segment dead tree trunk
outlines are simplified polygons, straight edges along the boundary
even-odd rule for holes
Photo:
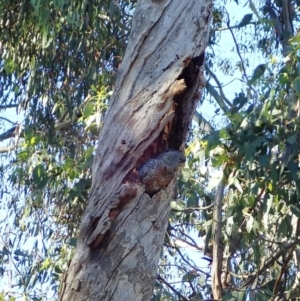
[[[174,179],[170,184],[152,197],[145,193],[137,172],[138,167],[151,158],[155,157],[166,148],[183,149],[189,127],[203,84],[203,72],[204,52],[208,39],[212,5],[210,0],[191,0],[187,1],[177,0],[140,0],[135,11],[128,47],[118,77],[115,90],[110,104],[110,108],[101,131],[93,168],[93,182],[88,206],[83,217],[76,250],[60,295],[61,301],[102,300],[150,300],[152,294],[161,250],[168,218],[170,201],[174,196]]]

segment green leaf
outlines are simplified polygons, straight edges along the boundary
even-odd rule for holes
[[[41,4],[41,0],[30,0],[31,3],[35,10],[38,10]]]
[[[40,231],[40,229],[39,224],[36,224],[35,229],[33,236],[35,237],[39,235]]]
[[[44,26],[42,32],[42,48],[44,49],[48,47],[51,43],[53,38],[49,35],[49,31],[48,28]]]
[[[213,168],[214,167],[220,167],[224,162],[228,161],[228,156],[223,154],[218,154],[214,155],[211,159]]]
[[[75,247],[76,247],[77,243],[77,238],[75,237],[71,237],[68,242],[68,245]]]
[[[187,273],[182,277],[182,281],[184,282],[188,282],[193,281],[196,277],[197,276],[190,272],[188,273]]]
[[[13,73],[16,69],[17,67],[13,60],[8,59],[4,61],[4,67],[5,73],[7,73],[9,75]]]
[[[254,258],[255,262],[259,262],[260,264],[261,256],[261,250],[260,250],[258,245],[256,244],[253,245],[253,250]]]
[[[262,167],[267,167],[269,164],[271,157],[270,155],[261,155],[258,157],[259,165]]]
[[[185,183],[187,183],[189,181],[191,174],[191,172],[189,168],[184,168],[182,169],[181,170],[181,174],[182,178],[180,179]]]
[[[18,249],[14,251],[14,255],[26,257],[28,257],[28,255],[19,249]]]
[[[233,181],[233,183],[238,190],[242,193],[243,193],[243,190],[241,185],[240,184],[239,180],[236,178],[234,178]]]
[[[300,43],[300,33],[298,32],[295,36],[291,38],[292,43],[293,42]]]
[[[262,77],[265,71],[266,71],[267,65],[268,64],[261,64],[259,65],[254,69],[252,77],[248,82],[248,85],[251,85],[255,82],[261,77]]]
[[[289,170],[293,180],[296,181],[297,181],[298,177],[297,175],[298,171],[298,163],[294,162],[295,161],[290,161],[287,166],[287,167]]]
[[[293,89],[294,89],[296,93],[300,93],[300,78],[299,76],[295,78],[293,82]]]
[[[56,266],[54,270],[57,274],[59,274],[63,273],[63,272],[60,267]]]
[[[272,206],[273,202],[273,195],[269,194],[265,195],[268,196],[264,199],[263,206],[263,210],[264,214],[268,214]]]
[[[293,145],[297,140],[297,136],[298,136],[296,132],[295,134],[294,134],[290,136],[289,137],[286,141],[291,145]]]
[[[252,216],[249,216],[246,224],[246,229],[248,233],[250,233],[253,227],[254,219]]]
[[[245,300],[246,296],[246,291],[244,290],[240,290],[242,291],[233,291],[232,294],[233,297],[236,297],[236,300],[243,301]]]
[[[288,74],[285,72],[284,73],[280,73],[279,78],[279,82],[284,85],[285,84],[286,84],[290,83],[290,79]]]
[[[293,214],[297,217],[300,218],[300,209],[294,205],[290,205],[290,209]]]
[[[95,146],[91,145],[93,146],[89,146],[85,151],[85,157],[86,161],[88,159],[94,154]]]
[[[199,287],[203,287],[206,283],[206,276],[204,274],[200,274],[200,277],[198,279],[198,284],[201,286]]]
[[[187,205],[188,209],[190,207],[195,207],[197,206],[199,201],[199,197],[196,197],[198,196],[194,194],[196,193],[191,193],[186,195],[188,199],[187,200]]]
[[[43,165],[41,163],[34,168],[32,175],[33,179],[33,181],[39,189],[41,189],[47,184],[48,180],[48,178]]]
[[[94,111],[94,104],[90,102],[85,106],[83,113],[83,116],[85,119],[92,115]]]
[[[276,279],[271,279],[273,280],[268,281],[260,288],[265,289],[266,289],[271,292],[273,291],[275,283],[276,283]]]
[[[2,249],[2,255],[9,255],[9,253],[10,253],[8,249],[4,246]]]
[[[229,290],[227,291],[226,292],[222,299],[224,301],[237,301],[237,300],[233,295],[233,293]]]
[[[174,209],[176,212],[176,210],[180,210],[180,211],[185,209],[186,207],[184,202],[179,200],[180,201],[172,201],[171,204],[171,209]]]
[[[217,131],[211,134],[206,137],[208,144],[206,150],[208,152],[216,148],[221,143],[219,135],[219,131]]]
[[[221,129],[219,133],[219,137],[223,139],[229,139],[230,137],[230,136],[226,128],[222,128],[224,129]]]
[[[288,227],[286,222],[285,219],[281,222],[281,223],[278,229],[277,235],[279,236],[277,237],[286,237],[288,231]]]
[[[267,297],[265,294],[266,293],[259,292],[257,295],[256,300],[259,301],[266,301],[270,300],[268,295]]]

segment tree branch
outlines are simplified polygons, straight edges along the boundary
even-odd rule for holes
[[[193,121],[197,123],[198,123],[199,127],[199,131],[204,135],[206,135],[211,134],[214,130],[214,128],[212,126],[199,112],[195,111],[193,117]]]
[[[212,72],[208,66],[206,64],[206,70],[212,78],[213,78],[217,85],[218,86],[219,92],[221,96],[225,102],[229,107],[232,107],[232,103],[227,99],[223,91],[222,86],[216,75]]]
[[[225,181],[224,177],[223,177],[218,187],[216,195],[215,204],[213,211],[213,228],[212,232],[213,238],[213,255],[212,278],[212,285],[213,297],[217,299],[222,299],[223,293],[221,278],[222,266],[223,254],[222,239],[221,234],[222,236],[222,202],[224,197]]]
[[[229,109],[223,101],[222,97],[219,94],[213,86],[208,82],[206,82],[206,89],[216,101],[220,107],[223,111],[225,113],[226,113],[230,110]]]
[[[10,104],[8,105],[0,105],[0,110],[12,108],[16,108],[20,105],[18,104]]]
[[[15,144],[15,145],[0,147],[0,153],[7,153],[15,149],[19,146],[19,144]]]
[[[293,255],[294,249],[295,251],[296,246],[294,246],[290,251],[287,258],[284,262],[282,266],[281,270],[278,276],[277,277],[274,287],[273,292],[275,296],[279,291],[280,289],[280,282],[283,275],[287,270],[288,268],[288,266]],[[297,225],[296,228],[295,237],[298,238],[299,236],[300,224],[300,220],[298,217],[297,221]],[[282,291],[281,294],[282,296]]]
[[[240,59],[243,71],[243,74],[246,80],[248,81],[248,78],[246,73],[246,69],[244,63],[244,61],[241,55],[239,47],[234,34],[230,26],[230,20],[228,16],[228,18],[227,25],[230,31],[235,44],[238,55]]]
[[[13,122],[7,118],[6,118],[2,116],[0,116],[0,120],[1,119],[7,122],[12,124],[16,124],[16,122]]]
[[[13,127],[9,129],[5,132],[1,134],[0,135],[0,141],[1,141],[14,137],[17,129],[18,125],[17,125],[13,126]]]
[[[254,273],[252,273],[249,280],[243,285],[238,289],[242,289],[248,286],[260,275],[268,268],[274,264],[274,262],[286,252],[298,245],[300,242],[300,240],[298,239],[293,242],[284,246],[277,254],[275,254],[266,261],[259,270]]]
[[[179,298],[179,300],[188,301],[190,300],[188,299],[179,292],[171,285],[163,278],[158,274],[157,275],[157,280],[158,280],[162,283],[169,287]]]
[[[235,26],[231,26],[229,29],[229,27],[224,27],[220,28],[212,29],[212,32],[220,32],[228,30],[230,30],[230,28],[232,29],[239,29],[240,27],[240,25],[233,25]],[[246,25],[257,25],[257,22],[253,21],[251,22],[250,22]]]

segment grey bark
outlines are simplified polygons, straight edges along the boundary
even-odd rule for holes
[[[213,228],[212,232],[213,238],[213,255],[212,278],[212,287],[213,297],[217,300],[221,300],[223,295],[223,288],[221,276],[222,272],[223,251],[222,236],[222,204],[224,196],[225,183],[225,179],[223,178],[218,186],[215,201],[213,212]]]
[[[193,114],[203,86],[203,70],[204,52],[208,39],[212,5],[210,0],[192,0],[186,1],[178,0],[160,1],[140,0],[137,6],[134,17],[128,47],[118,77],[108,113],[101,131],[93,168],[93,180],[89,202],[82,221],[76,250],[61,290],[60,297],[61,301],[102,300],[150,300],[153,290],[161,250],[163,243],[174,187],[175,179],[171,181],[167,188],[160,191],[151,198],[146,194],[138,176],[137,169],[145,162],[167,148],[182,150],[184,145]]]

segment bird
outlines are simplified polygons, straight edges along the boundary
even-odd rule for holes
[[[145,185],[145,192],[151,196],[157,193],[158,191],[167,186],[174,176],[181,163],[185,162],[186,159],[182,152],[172,149],[167,149],[154,158],[149,160],[144,163],[138,170],[139,175],[141,183]]]

